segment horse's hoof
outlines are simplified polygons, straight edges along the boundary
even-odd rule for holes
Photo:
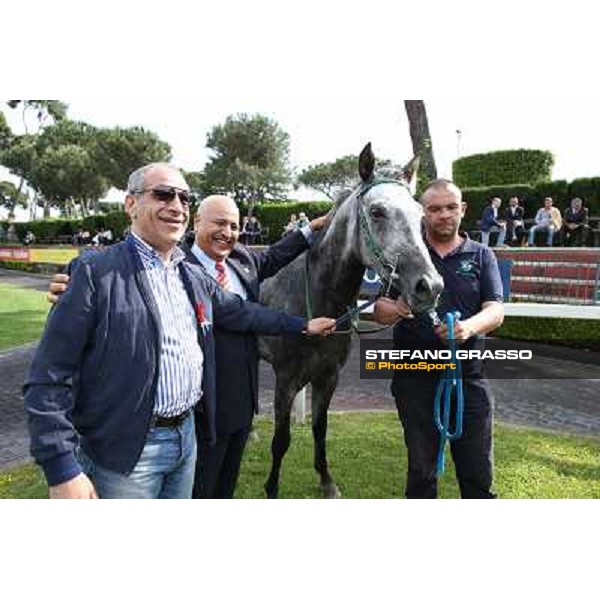
[[[324,494],[324,498],[329,499],[339,499],[343,497],[339,489],[335,483],[331,483],[322,486],[323,494]]]
[[[264,488],[266,495],[267,499],[278,499],[278,486],[271,487],[269,486],[265,486]]]

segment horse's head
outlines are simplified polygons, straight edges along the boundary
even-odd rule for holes
[[[343,203],[353,212],[353,218],[349,215],[352,225],[356,227],[355,251],[363,264],[376,270],[383,282],[385,291],[392,296],[402,296],[415,312],[425,312],[433,308],[443,288],[443,281],[433,264],[423,239],[421,227],[423,212],[421,205],[412,197],[411,188],[416,176],[418,161],[416,157],[396,173],[389,171],[384,175],[375,172],[375,159],[369,142],[361,152],[359,160],[359,171],[361,183]]]

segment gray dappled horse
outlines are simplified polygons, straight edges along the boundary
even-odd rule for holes
[[[360,185],[344,198],[340,198],[328,223],[310,249],[274,277],[267,280],[261,285],[261,302],[291,314],[338,317],[356,303],[365,268],[369,266],[375,268],[385,286],[404,298],[415,312],[429,311],[434,305],[444,284],[431,261],[421,234],[422,207],[413,199],[409,186],[415,175],[417,160],[413,159],[403,170],[400,178],[378,178],[375,173],[375,159],[369,143],[360,154],[359,163]],[[334,335],[326,338],[261,337],[260,342],[261,355],[272,364],[276,374],[275,405],[275,430],[272,442],[272,468],[265,487],[268,498],[277,498],[281,463],[290,443],[290,412],[295,395],[308,383],[312,383],[312,426],[315,448],[314,466],[319,475],[324,497],[339,497],[340,493],[329,472],[326,456],[327,411],[338,380],[338,375],[349,354],[351,335]]]

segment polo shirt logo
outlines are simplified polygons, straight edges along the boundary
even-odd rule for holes
[[[471,260],[464,260],[460,261],[460,265],[456,273],[461,277],[467,279],[472,279],[476,278],[476,264]]]

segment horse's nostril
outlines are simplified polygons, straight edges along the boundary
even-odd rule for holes
[[[422,278],[417,282],[415,290],[417,294],[424,294],[430,292],[431,290],[430,284],[426,278]]]

